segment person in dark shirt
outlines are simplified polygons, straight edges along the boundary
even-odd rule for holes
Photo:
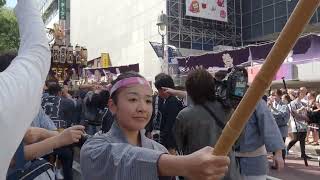
[[[48,83],[48,88],[47,93],[48,91],[49,96],[42,98],[42,106],[48,116],[52,119],[56,126],[58,130],[62,130],[67,128],[71,126],[74,121],[75,105],[74,101],[70,99],[61,96],[62,92],[61,86],[57,82],[51,81],[53,82]],[[61,160],[62,164],[64,179],[68,179],[72,180],[73,178],[72,166],[73,162],[73,150],[71,146],[61,147],[62,148],[55,149],[52,155],[57,155],[59,160]]]
[[[62,89],[58,83],[59,82],[51,82],[50,84],[49,82],[47,93],[48,91],[48,96],[43,98],[42,101],[42,106],[45,111],[45,112],[53,121],[59,130],[60,129],[64,129],[70,127],[74,120],[75,104],[73,100],[66,98],[61,96],[61,91]]]
[[[303,114],[303,115],[296,112],[292,112],[294,116],[298,117],[300,119],[305,121],[309,123],[312,123],[320,125],[320,111],[309,111],[305,114]]]
[[[107,133],[110,129],[114,121],[114,118],[112,113],[109,109],[107,103],[108,105],[108,102],[110,95],[109,91],[105,90],[104,90],[99,93],[101,100],[102,98],[101,107],[101,112],[100,114],[102,121],[101,129],[102,133]]]
[[[159,95],[158,94],[154,94],[153,97],[153,104],[152,102],[153,108],[152,115],[150,120],[146,127],[145,126],[146,132],[146,136],[150,138],[159,143],[161,143],[160,138],[160,130],[162,115],[161,110],[164,100],[163,98],[159,97]]]
[[[183,105],[182,102],[175,97],[166,92],[167,91],[163,88],[174,88],[174,83],[172,77],[166,74],[162,73],[159,73],[155,78],[155,86],[157,89],[159,93],[159,97],[163,98],[164,100],[162,107],[160,111],[162,115],[160,126],[160,140],[161,144],[165,146],[171,154],[175,154],[176,145],[173,134],[173,126],[175,122],[177,116],[179,112],[183,109]]]
[[[184,155],[190,154],[206,146],[211,146],[216,144],[221,133],[231,114],[233,108],[227,108],[215,98],[215,82],[213,76],[205,70],[201,69],[197,69],[189,73],[186,80],[186,87],[187,93],[193,104],[183,109],[177,116],[174,128],[174,133],[178,151]],[[236,180],[240,179],[240,172],[235,157],[235,152],[231,151],[229,155],[231,162],[228,171],[223,179],[226,180]]]
[[[81,90],[79,90],[75,92],[74,96],[76,103],[75,107],[74,124],[81,124],[82,108],[85,95],[88,92]]]

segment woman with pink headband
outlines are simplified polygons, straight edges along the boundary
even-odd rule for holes
[[[169,155],[166,149],[161,145],[145,136],[145,132],[144,128],[151,118],[152,110],[152,89],[147,81],[143,77],[135,73],[131,72],[122,74],[111,84],[113,85],[110,91],[109,107],[116,118],[109,132],[105,134],[97,134],[86,142],[82,147],[80,156],[82,176],[86,180],[101,180],[105,179],[116,180],[171,180],[173,176],[183,176],[189,179],[214,180],[223,177],[228,168],[229,162],[229,157],[212,156],[212,147],[206,147],[192,154],[185,156],[177,156]]]

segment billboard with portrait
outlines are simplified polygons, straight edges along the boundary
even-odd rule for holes
[[[228,21],[227,6],[227,0],[186,0],[186,16],[190,16],[197,17],[214,20],[226,22]]]

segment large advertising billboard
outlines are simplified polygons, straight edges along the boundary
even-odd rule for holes
[[[189,16],[197,17],[214,20],[226,22],[228,21],[227,8],[227,0],[186,0],[186,15]]]

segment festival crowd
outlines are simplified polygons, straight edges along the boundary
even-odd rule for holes
[[[110,83],[99,82],[83,84],[76,90],[70,88],[68,80],[61,82],[47,76],[50,68],[50,52],[40,14],[33,0],[19,0],[15,10],[18,18],[21,40],[19,51],[0,54],[0,130],[1,134],[0,141],[2,145],[0,159],[0,179],[21,179],[25,177],[31,179],[73,179],[73,163],[76,149],[80,150],[81,177],[86,180],[98,180],[107,179],[118,180],[195,179],[266,180],[269,168],[280,170],[284,167],[286,157],[291,149],[299,140],[302,159],[310,159],[305,150],[306,144],[319,146],[319,125],[311,122],[307,115],[311,112],[318,112],[320,108],[320,95],[313,90],[302,87],[298,89],[272,89],[259,102],[240,136],[228,156],[212,156],[213,149],[238,102],[228,106],[216,97],[217,82],[227,78],[229,72],[212,75],[204,69],[197,69],[189,72],[184,87],[177,89],[171,76],[164,73],[156,75],[152,84],[136,72],[126,72],[119,75]],[[272,165],[268,164],[268,157],[272,157]]]

